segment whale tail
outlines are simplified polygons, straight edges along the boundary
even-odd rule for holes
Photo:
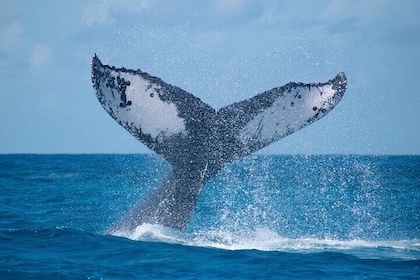
[[[249,99],[216,110],[188,92],[141,71],[103,65],[95,54],[92,61],[92,81],[98,100],[109,115],[137,139],[168,161],[172,165],[172,170],[162,183],[143,198],[112,230],[131,230],[143,223],[157,224],[179,229],[185,228],[191,216],[203,184],[214,176],[226,165],[238,159],[248,155],[320,119],[333,109],[341,99],[347,87],[347,80],[344,73],[340,73],[333,79],[325,83],[310,84],[292,83],[266,91]]]

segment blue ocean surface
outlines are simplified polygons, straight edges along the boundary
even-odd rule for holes
[[[256,155],[248,157],[227,167],[204,187],[188,229],[182,232],[154,225],[142,225],[133,232],[121,232],[117,236],[107,234],[107,229],[156,185],[171,168],[165,161],[154,155],[0,155],[0,279],[420,279],[420,156],[310,156]]]

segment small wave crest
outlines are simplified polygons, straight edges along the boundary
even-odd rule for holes
[[[149,224],[143,224],[136,227],[137,228],[133,231],[119,230],[112,233],[112,235],[122,237],[137,241],[156,242],[175,243],[183,244],[185,239],[185,235],[181,232],[170,228],[159,225]]]

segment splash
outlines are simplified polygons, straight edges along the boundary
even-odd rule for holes
[[[147,224],[143,224],[136,227],[134,231],[115,231],[112,235],[126,238],[137,241],[156,242],[161,242],[177,244],[185,244],[183,235],[182,237],[182,232],[166,227],[159,225]]]
[[[248,250],[275,251],[297,253],[313,253],[338,252],[368,259],[420,259],[420,243],[418,231],[419,212],[416,200],[418,196],[417,173],[418,160],[396,157],[332,156],[265,156],[255,155],[225,168],[203,191],[195,212],[186,232],[175,231],[161,226],[147,225],[137,227],[134,231],[120,234],[133,240],[149,242],[161,242],[189,246],[214,248],[226,250]]]
[[[228,250],[252,250],[295,253],[311,253],[334,252],[344,253],[353,255],[363,259],[399,259],[420,260],[420,239],[411,240],[379,241],[372,241],[357,239],[349,240],[310,238],[291,238],[283,237],[274,231],[268,228],[258,228],[254,230],[231,231],[223,229],[192,232],[182,232],[158,225],[143,224],[139,226],[132,232],[115,232],[114,236],[125,237],[132,240],[144,242],[157,242],[182,245],[186,246],[210,248]]]

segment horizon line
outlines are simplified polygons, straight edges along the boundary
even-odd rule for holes
[[[402,154],[392,153],[388,154],[372,153],[368,154],[358,153],[289,153],[291,154],[285,153],[258,153],[258,152],[246,157],[255,156],[314,156],[376,156],[380,157],[381,156],[420,156],[420,154],[408,154],[400,153]],[[152,152],[148,153],[149,152],[129,153],[120,153],[116,152],[112,153],[102,153],[98,152],[86,153],[45,153],[29,152],[25,152],[19,153],[21,152],[1,153],[0,151],[0,156],[11,155],[52,155],[50,156],[57,155],[116,155],[151,155],[164,158],[158,154]]]

